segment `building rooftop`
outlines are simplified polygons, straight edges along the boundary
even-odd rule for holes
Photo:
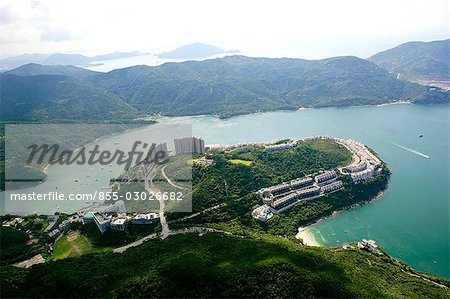
[[[124,218],[117,218],[119,219],[115,219],[112,223],[112,224],[117,225],[121,225],[125,223],[126,221],[126,219]]]

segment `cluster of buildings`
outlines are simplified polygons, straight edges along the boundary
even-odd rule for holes
[[[284,143],[275,144],[271,145],[267,145],[266,144],[265,149],[270,152],[280,150],[293,148],[297,146],[297,141],[296,141],[289,139],[289,141]]]
[[[273,151],[285,149],[290,148],[297,146],[297,141],[291,138],[286,139],[288,140],[284,139],[273,140],[269,142],[250,142],[240,143],[229,145],[212,145],[208,146],[212,149],[217,150],[231,151],[241,147],[250,146],[264,147],[267,151]],[[287,141],[282,141],[285,140]]]
[[[357,243],[358,247],[358,248],[363,249],[369,250],[378,255],[382,255],[383,253],[379,250],[378,246],[374,240],[370,240],[362,239],[362,241]]]
[[[315,136],[304,139],[307,140],[328,139],[333,140],[342,145],[346,147],[353,155],[353,161],[351,164],[341,168],[342,174],[347,174],[349,173],[354,183],[358,183],[365,180],[369,179],[375,176],[381,168],[382,164],[379,158],[374,154],[363,144],[357,141],[350,139],[345,139],[327,136]]]
[[[83,224],[91,223],[95,223],[97,227],[102,234],[111,229],[120,231],[124,231],[128,223],[135,224],[149,224],[159,222],[159,214],[155,213],[145,213],[129,215],[126,214],[125,205],[121,199],[108,206],[101,206],[89,211],[79,211],[78,215],[81,219]]]
[[[382,164],[379,158],[374,155],[364,144],[350,139],[344,139],[326,136],[313,136],[304,140],[331,139],[346,147],[353,155],[353,161],[350,165],[340,168],[340,173],[332,170],[319,173],[314,176],[308,176],[296,179],[259,190],[258,193],[262,201],[263,205],[255,207],[252,213],[254,218],[264,221],[268,220],[273,213],[280,212],[291,207],[301,200],[311,200],[329,193],[337,191],[344,187],[343,182],[337,178],[343,175],[350,175],[354,183],[358,183],[364,180],[374,177],[381,168]],[[297,142],[292,141],[284,144],[266,146],[266,149],[274,150],[292,147],[297,145]]]
[[[102,212],[96,212],[90,211],[83,215],[83,224],[91,223],[95,223],[97,227],[102,234],[111,229],[119,231],[124,231],[128,223],[135,224],[149,224],[154,223],[159,221],[159,214],[155,213],[151,213],[139,214],[130,216],[125,213],[120,213],[115,216]]]
[[[270,215],[270,213],[279,212],[289,208],[302,200],[312,200],[325,194],[339,190],[344,187],[342,181],[336,180],[338,174],[333,170],[317,174],[315,177],[309,176],[298,178],[293,180],[265,188],[258,191],[259,196],[264,205],[255,207],[252,213],[253,217],[260,220],[265,221],[269,218],[265,215]]]
[[[64,220],[59,224],[58,228],[52,230],[48,233],[51,238],[57,237],[58,236],[63,232],[70,226],[70,222],[68,220]]]

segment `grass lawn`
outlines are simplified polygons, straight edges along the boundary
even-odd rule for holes
[[[109,247],[93,247],[89,239],[85,236],[81,235],[79,231],[76,231],[64,236],[57,241],[54,246],[54,259],[63,259],[69,257],[78,256],[89,253],[95,252],[108,251],[113,250]]]
[[[232,159],[228,161],[233,164],[241,164],[247,166],[251,166],[253,162],[251,161],[239,159]]]

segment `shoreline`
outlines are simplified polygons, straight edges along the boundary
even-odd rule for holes
[[[326,247],[325,245],[320,243],[311,231],[312,227],[322,221],[327,219],[331,219],[336,217],[344,211],[358,207],[364,205],[369,204],[374,201],[380,200],[385,194],[385,190],[379,192],[376,196],[369,200],[354,204],[345,208],[338,210],[333,211],[331,215],[322,217],[317,220],[310,223],[305,226],[298,227],[298,231],[294,238],[303,240],[303,244],[307,246]]]
[[[219,114],[204,114],[182,115],[174,115],[170,116],[166,115],[149,115],[141,118],[145,120],[159,121],[163,121],[166,119],[176,119],[174,118],[192,119],[206,117],[222,120],[229,120],[235,118],[263,114],[279,112],[294,112],[307,110],[330,109],[348,108],[379,107],[398,105],[402,104],[417,105],[409,100],[397,100],[399,101],[394,101],[378,104],[349,105],[347,106],[328,106],[310,107],[306,107],[302,106],[298,108],[288,109],[282,109],[262,111],[245,113],[241,113],[234,115],[223,117]]]
[[[305,226],[307,227],[300,227],[298,228],[298,232],[295,237],[297,239],[302,241],[303,245],[310,246],[314,246],[318,247],[323,246],[325,245],[320,245],[315,237],[311,231],[310,233],[310,226]]]

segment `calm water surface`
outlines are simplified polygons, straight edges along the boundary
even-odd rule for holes
[[[224,120],[208,117],[167,119],[166,122],[180,121],[192,123],[194,134],[203,137],[207,144],[230,144],[248,141],[264,141],[287,137],[301,138],[313,135],[329,135],[355,139],[361,141],[376,151],[392,170],[391,182],[383,197],[370,204],[339,213],[336,217],[324,220],[310,228],[318,241],[326,246],[332,246],[367,238],[373,238],[390,254],[406,262],[415,268],[441,276],[450,277],[449,270],[450,249],[449,242],[449,167],[449,132],[450,106],[391,105],[379,107],[357,107],[337,109],[310,109],[292,112],[277,112],[245,116]]]
[[[314,135],[328,135],[359,140],[376,151],[392,170],[391,182],[383,197],[370,204],[339,213],[336,217],[323,220],[310,228],[317,240],[325,246],[332,246],[367,238],[373,238],[391,255],[402,260],[417,269],[449,278],[449,246],[449,132],[450,106],[391,105],[379,107],[358,107],[335,109],[309,109],[292,112],[277,112],[244,116],[223,120],[208,116],[171,118],[160,119],[161,123],[192,124],[193,135],[202,137],[207,144],[231,144],[250,141],[267,141],[284,137],[302,138]],[[53,165],[49,170],[49,179],[38,187],[25,190],[31,192],[41,188],[55,190],[80,191],[93,192],[108,184],[109,178],[120,174],[122,169],[115,167],[96,168],[88,167],[71,172]],[[121,142],[142,136],[142,131],[103,138],[100,143],[113,146],[114,142]],[[74,184],[74,178],[80,178],[79,184]]]

